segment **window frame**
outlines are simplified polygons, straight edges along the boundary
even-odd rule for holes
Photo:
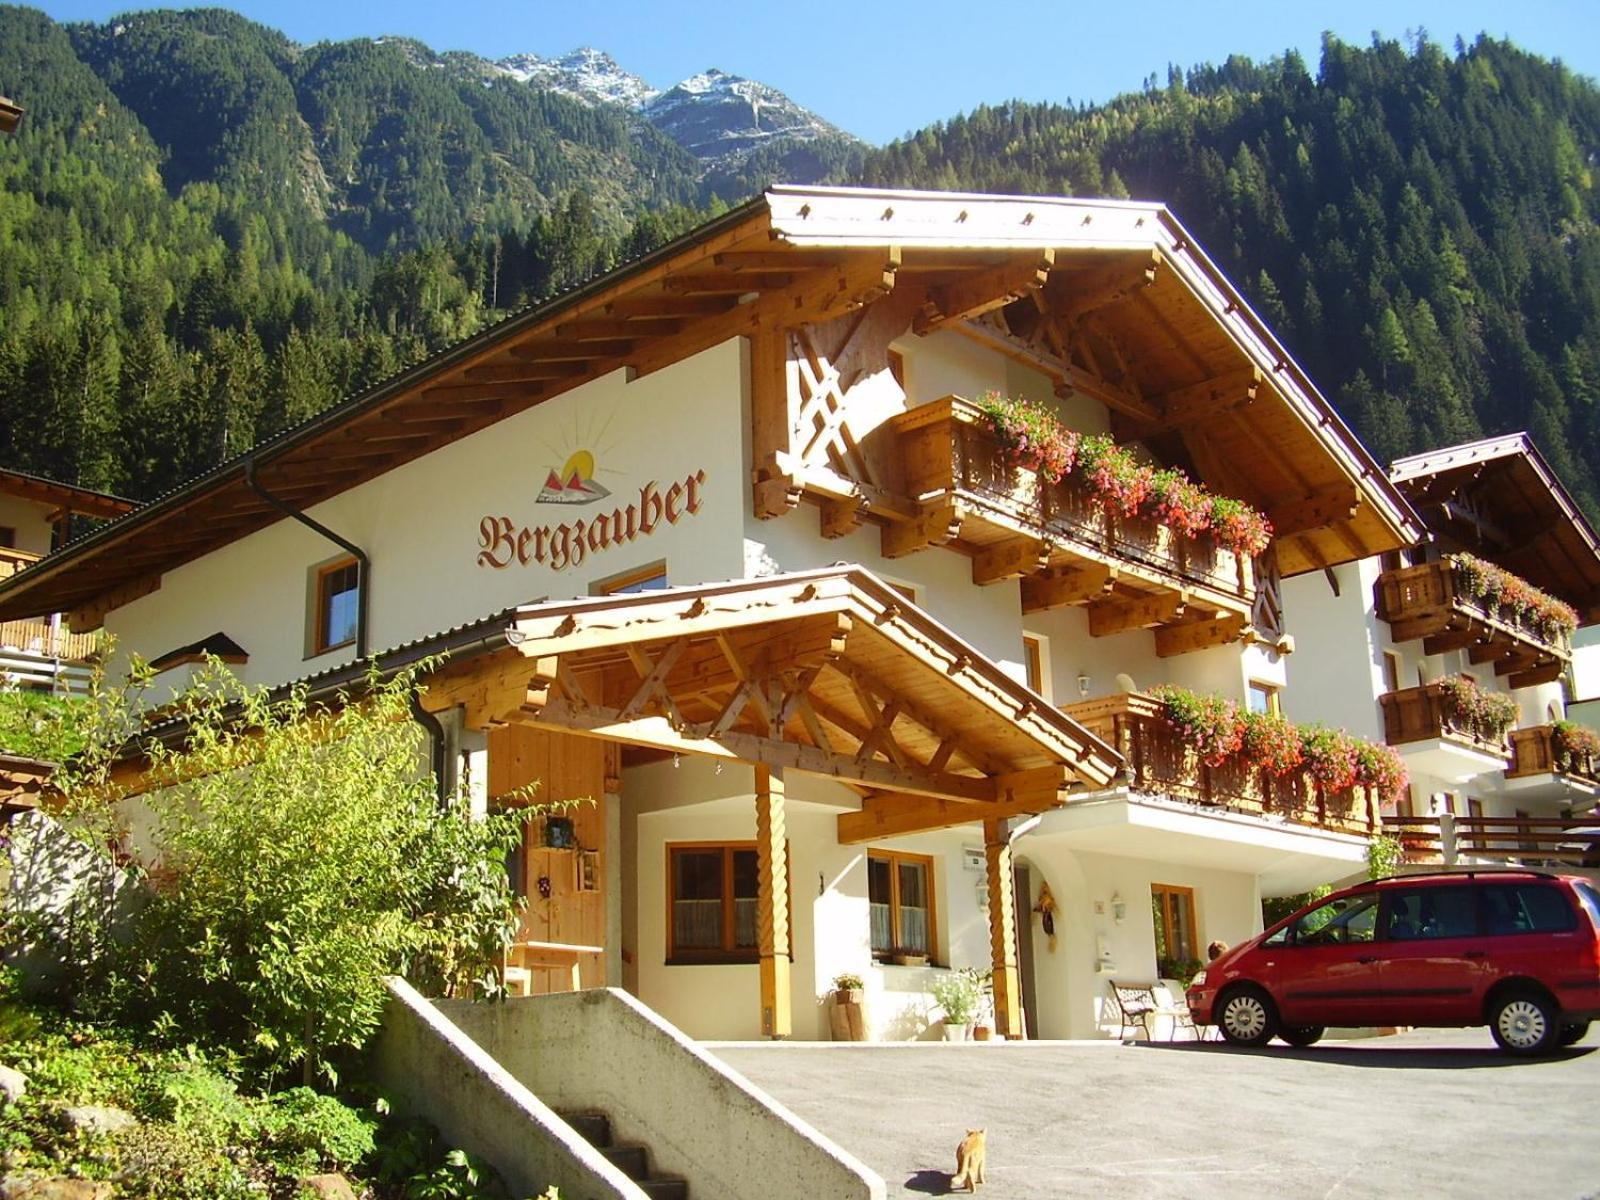
[[[1385,690],[1389,694],[1402,690],[1401,685],[1403,674],[1403,657],[1397,650],[1386,649],[1382,652]]]
[[[760,963],[760,947],[741,948],[733,944],[736,919],[734,904],[734,855],[739,852],[756,853],[759,888],[759,850],[755,840],[699,840],[665,843],[665,899],[664,961],[667,966],[706,965],[748,965]],[[674,906],[676,902],[676,874],[674,870],[674,856],[680,852],[703,853],[718,849],[722,855],[722,944],[718,949],[677,948],[674,934]],[[790,914],[787,956],[793,960],[794,916],[791,870],[785,873],[789,882]],[[789,860],[789,844],[785,841],[786,864]]]
[[[1264,680],[1247,679],[1246,698],[1247,710],[1251,712],[1259,712],[1264,715],[1275,716],[1282,716],[1281,686]],[[1254,707],[1253,701],[1257,693],[1265,698],[1265,707],[1259,710]]]
[[[1203,962],[1201,955],[1201,938],[1195,902],[1195,887],[1152,882],[1150,886],[1153,910],[1158,907],[1162,915],[1159,924],[1152,922],[1158,973],[1160,962]],[[1184,955],[1174,952],[1170,943],[1162,947],[1174,925],[1172,915],[1181,910],[1191,940],[1190,954]]]
[[[597,581],[591,587],[591,594],[597,596],[608,596],[624,594],[635,594],[650,591],[667,589],[670,585],[666,560],[662,559],[653,562],[640,565]],[[660,577],[662,583],[660,588],[646,588],[637,586]]]
[[[897,948],[902,946],[899,866],[903,863],[919,865],[924,869],[928,918],[927,958],[930,964],[941,963],[937,901],[936,858],[932,855],[870,847],[867,851],[869,924],[868,932],[869,952],[874,962],[880,964],[891,961]],[[871,946],[870,909],[871,901],[871,862],[875,859],[888,863],[890,883],[890,947],[881,951]]]
[[[362,578],[360,564],[355,555],[342,555],[313,567],[310,586],[311,618],[311,636],[308,657],[315,657],[354,645],[359,635]],[[332,593],[327,590],[330,578],[352,568],[355,570],[355,587],[351,589],[356,595],[357,619],[350,637],[336,643],[329,641]]]
[[[1053,691],[1050,664],[1049,640],[1046,636],[1025,631],[1022,636],[1023,650],[1024,681],[1031,690],[1053,703]]]

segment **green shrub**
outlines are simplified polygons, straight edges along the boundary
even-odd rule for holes
[[[302,1086],[271,1096],[269,1109],[262,1119],[264,1139],[274,1158],[288,1175],[304,1175],[320,1168],[346,1169],[362,1161],[374,1152],[374,1121],[337,1100]]]

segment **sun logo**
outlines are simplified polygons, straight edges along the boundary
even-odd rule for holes
[[[595,480],[596,465],[594,455],[589,450],[576,450],[569,456],[559,471],[552,469],[548,472],[545,484],[536,498],[536,502],[580,505],[592,503],[609,495],[610,490]]]

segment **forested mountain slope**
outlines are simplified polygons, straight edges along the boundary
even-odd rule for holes
[[[1559,66],[1493,40],[1462,46],[1327,43],[1315,74],[1297,57],[1196,68],[1098,106],[1011,104],[977,110],[870,153],[840,134],[757,146],[734,163],[698,159],[631,108],[530,85],[501,65],[392,38],[303,47],[225,10],[135,14],[101,26],[61,26],[34,10],[0,6],[0,88],[29,110],[16,137],[0,140],[0,463],[148,497],[480,327],[488,318],[570,286],[660,242],[772,179],[804,174],[836,181],[1016,192],[1126,195],[1165,200],[1244,289],[1380,457],[1527,427],[1592,514],[1600,494],[1600,208],[1593,179],[1600,148],[1600,90]],[[593,52],[579,66],[624,74]]]
[[[1590,82],[1506,43],[1482,39],[1451,54],[1423,39],[1408,49],[1387,41],[1362,50],[1328,38],[1315,76],[1295,54],[1258,66],[1241,59],[1171,75],[1168,82],[1093,108],[1012,104],[983,109],[927,129],[870,157],[861,176],[866,183],[1041,193],[1130,195],[1166,201],[1240,285],[1384,462],[1402,453],[1526,427],[1592,515],[1600,494],[1600,206],[1594,179],[1600,147],[1600,91]]]

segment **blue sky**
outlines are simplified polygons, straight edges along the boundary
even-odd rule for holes
[[[1503,36],[1591,77],[1600,76],[1600,3],[1595,0],[1454,0],[1346,0],[1331,4],[1148,0],[1144,4],[918,0],[914,3],[826,0],[795,4],[613,0],[509,3],[502,0],[390,0],[381,6],[312,0],[214,0],[303,42],[392,33],[416,37],[437,49],[467,49],[492,58],[525,51],[551,56],[585,44],[608,51],[626,68],[659,88],[711,66],[771,83],[826,119],[877,143],[981,104],[1012,99],[1097,101],[1137,87],[1153,72],[1164,80],[1168,63],[1190,65],[1241,53],[1258,60],[1297,47],[1315,71],[1323,30],[1364,46],[1374,31],[1398,39],[1419,26],[1448,49],[1458,34]],[[129,8],[175,6],[93,0],[54,0],[38,5],[59,20],[101,20]]]

